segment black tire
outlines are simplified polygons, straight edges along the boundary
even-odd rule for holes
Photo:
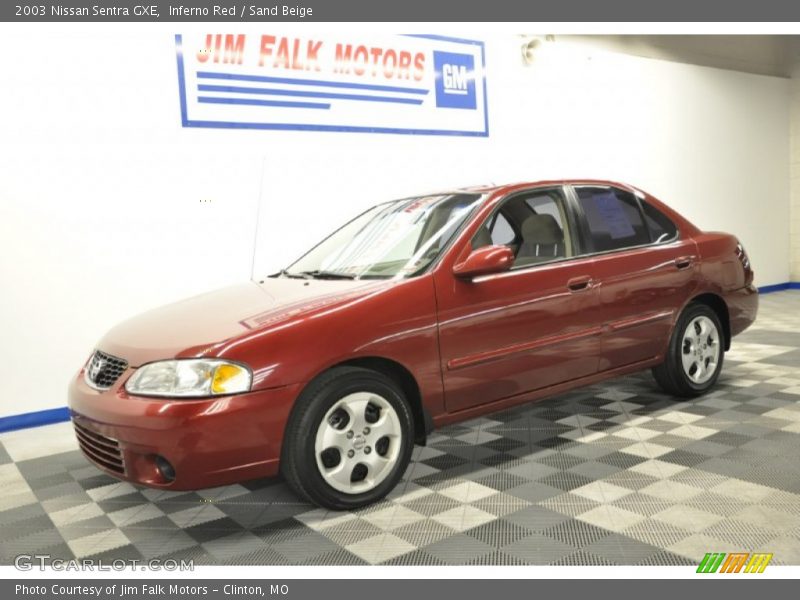
[[[414,436],[414,420],[409,406],[400,388],[393,380],[378,372],[358,367],[336,367],[321,375],[308,385],[296,401],[288,422],[282,447],[281,470],[288,483],[299,496],[313,503],[332,510],[346,510],[359,508],[373,503],[381,499],[394,488],[405,472],[411,458]],[[397,458],[392,467],[387,467],[382,480],[367,491],[346,493],[333,487],[322,474],[315,448],[317,433],[323,425],[323,419],[343,399],[360,391],[377,395],[394,409],[401,432],[392,453]],[[364,446],[354,452],[371,452],[370,446]],[[338,453],[339,460],[346,459]]]
[[[726,341],[724,331],[716,312],[705,304],[693,303],[686,307],[679,317],[673,330],[664,362],[651,370],[658,385],[670,394],[682,398],[693,398],[708,392],[716,383],[723,365]],[[716,343],[719,347],[716,365],[709,377],[701,382],[694,381],[686,371],[683,365],[683,355],[692,356],[691,344],[687,345],[684,339],[684,334],[691,323],[700,318],[706,318],[715,326]],[[707,337],[706,341],[709,348],[713,345],[707,341],[712,338]]]

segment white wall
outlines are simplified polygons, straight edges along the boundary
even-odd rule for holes
[[[284,265],[329,229],[374,202],[448,186],[568,176],[599,177],[628,181],[659,196],[703,228],[736,231],[750,252],[760,286],[789,280],[789,81],[586,50],[580,47],[553,48],[532,67],[521,66],[518,37],[464,31],[463,36],[486,40],[491,136],[487,139],[355,134],[181,129],[172,31],[160,27],[126,26],[38,29],[0,26],[0,67],[4,90],[0,97],[0,321],[3,364],[8,374],[0,398],[0,417],[64,405],[66,383],[107,328],[126,316],[165,302],[250,277],[255,245],[255,275],[261,275]],[[258,243],[254,237],[259,203]],[[261,31],[249,24],[238,31]]]
[[[793,70],[790,87],[791,91],[791,119],[790,190],[791,202],[790,215],[790,254],[791,258],[790,271],[791,282],[800,282],[800,65],[796,65]]]

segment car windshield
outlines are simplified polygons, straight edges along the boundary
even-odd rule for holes
[[[481,199],[479,194],[449,194],[410,198],[378,205],[357,217],[328,237],[297,261],[278,275],[289,277],[358,279],[407,277],[421,272],[438,256]]]

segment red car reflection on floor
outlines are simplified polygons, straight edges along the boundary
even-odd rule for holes
[[[604,181],[555,181],[458,190],[379,204],[351,221],[284,270],[258,281],[215,291],[140,315],[111,329],[70,385],[69,403],[80,447],[93,463],[116,477],[153,487],[178,490],[214,486],[281,473],[301,496],[328,508],[343,509],[362,506],[385,496],[405,473],[414,443],[423,444],[433,428],[649,367],[667,393],[684,398],[703,394],[715,384],[732,338],[754,322],[758,298],[747,254],[734,236],[703,231],[648,194],[628,186]]]

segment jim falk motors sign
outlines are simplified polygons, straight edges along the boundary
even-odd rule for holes
[[[183,127],[239,128],[390,133],[432,135],[488,136],[488,116],[483,42],[427,35],[370,36],[284,36],[273,33],[251,34],[213,32],[176,35],[178,75]]]

